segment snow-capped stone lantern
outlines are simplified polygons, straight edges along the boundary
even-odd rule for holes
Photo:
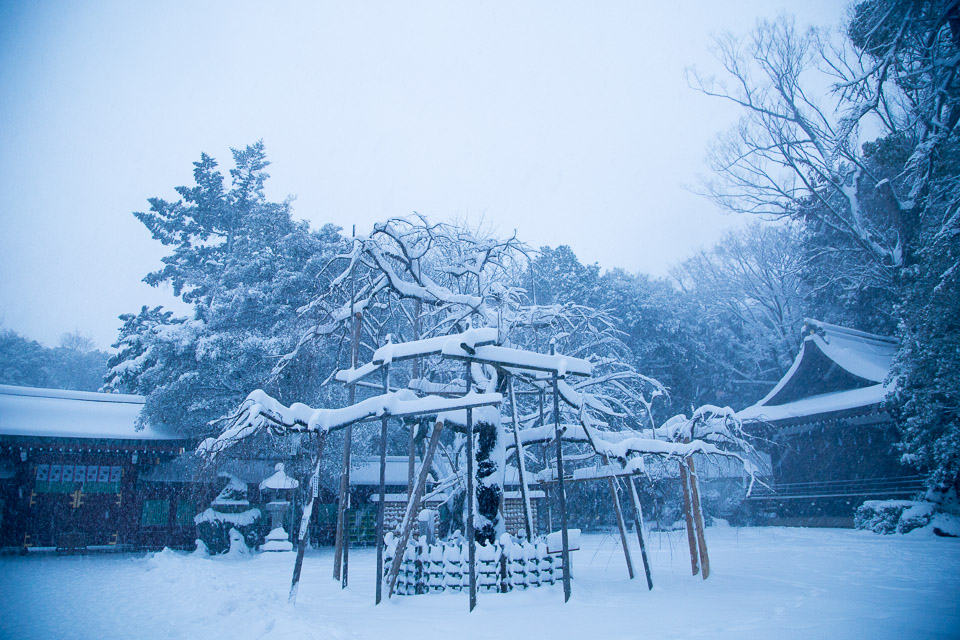
[[[271,531],[266,537],[266,541],[261,547],[261,551],[292,551],[293,546],[289,539],[288,534],[283,527],[284,518],[290,505],[289,495],[300,485],[297,480],[288,476],[285,472],[283,462],[275,465],[275,473],[262,481],[258,488],[273,499],[265,506],[271,517]]]

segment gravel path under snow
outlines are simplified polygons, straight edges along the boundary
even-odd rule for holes
[[[249,638],[491,638],[581,638],[588,640],[627,638],[891,638],[960,638],[960,540],[922,536],[881,536],[847,529],[717,528],[707,529],[713,574],[707,582],[691,576],[684,532],[648,535],[655,589],[648,593],[642,575],[632,582],[627,577],[617,535],[584,535],[582,549],[574,554],[573,598],[564,606],[560,584],[512,594],[480,594],[478,610],[468,615],[466,593],[397,597],[379,607],[373,607],[374,550],[365,548],[351,553],[351,587],[343,593],[331,579],[331,549],[308,552],[297,606],[286,604],[294,554],[258,554],[249,559],[203,558],[175,552],[58,557],[41,555],[0,558],[0,638],[190,638],[243,640]],[[638,567],[639,555],[635,538],[631,542]]]

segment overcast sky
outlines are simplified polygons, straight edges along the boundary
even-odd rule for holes
[[[0,326],[55,346],[61,333],[77,329],[105,348],[115,339],[119,314],[172,300],[169,291],[151,289],[140,281],[165,253],[130,212],[146,209],[148,196],[175,197],[173,186],[192,183],[192,163],[205,151],[230,168],[229,150],[263,138],[272,163],[267,193],[273,199],[295,196],[295,217],[367,231],[375,221],[416,211],[438,220],[468,216],[537,246],[569,244],[584,262],[662,275],[670,265],[715,240],[738,221],[684,188],[695,185],[707,143],[736,118],[732,110],[687,88],[684,66],[711,68],[710,36],[724,30],[746,32],[757,19],[794,12],[800,24],[838,25],[844,9],[841,1],[580,2],[187,2],[0,2]]]

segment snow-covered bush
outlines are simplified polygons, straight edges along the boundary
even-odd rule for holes
[[[907,533],[915,529],[926,526],[930,523],[935,507],[932,503],[926,502],[918,502],[903,510],[897,523],[896,532],[902,534]]]
[[[865,501],[857,510],[854,521],[855,528],[863,530],[869,530],[879,534],[891,534],[897,532],[898,523],[904,511],[918,504],[912,501],[902,500],[890,500],[880,501]]]
[[[259,509],[251,507],[247,497],[247,488],[245,483],[233,476],[226,475],[228,482],[208,508],[195,516],[194,521],[198,528],[199,541],[205,545],[210,554],[221,554],[236,549],[239,540],[230,534],[235,531],[242,539],[242,544],[249,548],[255,548],[264,542],[269,525]]]

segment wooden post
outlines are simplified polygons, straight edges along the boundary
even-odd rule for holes
[[[554,412],[558,482],[558,489],[561,513],[561,524],[564,597],[565,602],[569,601],[571,593],[571,586],[570,582],[571,574],[565,493],[563,473],[562,440],[560,426],[559,392],[558,375],[555,370],[552,374]],[[555,353],[555,341],[551,339],[551,345],[550,349],[551,355]]]
[[[693,455],[687,457],[687,463],[689,470],[689,475],[688,480],[690,484],[691,492],[691,503],[694,521],[696,528],[696,533],[701,565],[701,574],[704,581],[709,577],[710,569],[709,559],[705,539],[704,521],[702,513],[698,484],[698,480],[694,464]]]
[[[333,574],[334,580],[340,580],[342,589],[348,586],[349,533],[346,522],[350,488],[349,484],[353,425],[349,424],[345,427],[344,434],[343,464],[341,472],[335,536],[335,548]],[[355,269],[351,268],[351,315],[353,322],[351,341],[351,368],[356,368],[358,360],[359,343],[362,319],[361,312],[354,312],[355,284]],[[348,385],[348,406],[355,404],[356,388],[355,382]]]
[[[633,478],[628,476],[627,481],[630,491],[631,499],[634,512],[634,523],[640,546],[641,554],[648,586],[648,590],[652,590],[653,586],[650,569],[645,548],[643,533],[643,519],[640,501],[635,487]]]
[[[553,528],[553,521],[552,506],[549,485],[543,484],[547,512],[547,524],[548,532],[552,532]],[[540,389],[539,396],[539,426],[545,425],[545,394],[544,389]],[[545,468],[549,469],[548,450],[547,444],[544,443],[542,452],[543,454],[543,463]]]
[[[288,601],[291,604],[295,604],[298,590],[304,554],[308,543],[309,527],[314,511],[314,507],[319,491],[319,477],[323,453],[327,432],[325,431],[320,434],[318,445],[317,461],[311,478],[310,487],[311,497],[303,511],[298,536],[298,547]]]
[[[387,579],[387,590],[388,598],[392,596],[399,571],[401,567],[404,553],[414,527],[414,522],[419,512],[422,498],[434,455],[438,444],[443,422],[438,420],[434,425],[427,450],[423,459],[413,495],[410,497],[401,527],[401,533]]]
[[[680,480],[682,485],[683,501],[683,505],[687,535],[691,559],[691,565],[692,575],[696,575],[699,571],[699,563],[695,529],[692,513],[690,490],[687,474],[685,461],[681,459],[679,465]]]
[[[609,475],[608,480],[608,486],[613,502],[623,550],[628,571],[629,579],[634,579],[635,575],[629,548],[625,524],[623,516],[615,478]]]
[[[416,435],[419,425],[425,424],[419,421],[411,426],[410,430],[408,456],[408,500],[414,494],[416,445]],[[413,330],[413,341],[420,340],[420,322],[421,302],[418,298],[415,303]],[[412,367],[412,378],[418,379],[422,376],[420,357],[414,359]]]
[[[510,376],[508,383],[511,408],[513,432],[514,436],[520,487],[523,504],[525,530],[528,540],[532,540],[534,534],[531,509],[528,489],[526,481],[525,457],[524,450],[519,433],[519,422],[513,376]]]
[[[379,478],[379,498],[376,533],[377,539],[377,563],[375,604],[380,604],[382,597],[384,537],[385,493],[386,448],[388,419],[385,414],[381,419],[380,461]],[[383,366],[383,380],[384,394],[389,393],[389,364]]]
[[[474,525],[475,495],[473,425],[473,414],[471,408],[466,408],[467,476],[467,533],[469,584],[469,611],[473,611],[476,605],[477,588],[475,534]],[[468,360],[466,367],[466,392],[470,392],[472,385],[471,364]]]

